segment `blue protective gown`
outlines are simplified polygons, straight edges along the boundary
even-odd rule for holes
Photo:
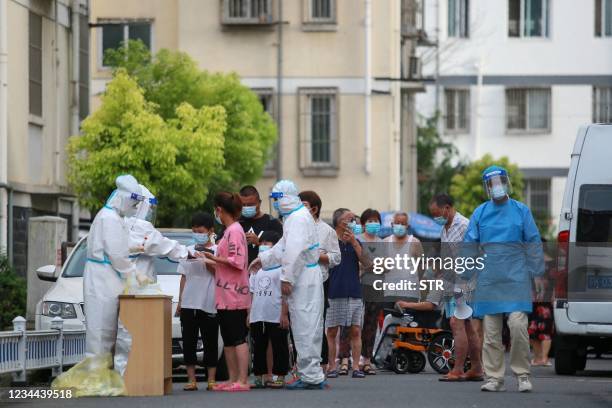
[[[481,317],[488,314],[508,313],[516,311],[532,312],[532,282],[534,277],[541,276],[544,272],[544,261],[540,235],[530,210],[526,205],[510,198],[506,203],[498,204],[492,201],[488,201],[480,205],[471,216],[468,228],[464,238],[465,250],[472,256],[484,256],[484,268],[476,273],[476,286],[471,303],[474,310],[473,317]]]

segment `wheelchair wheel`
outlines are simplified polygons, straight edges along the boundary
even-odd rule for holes
[[[415,374],[421,372],[425,368],[426,362],[425,356],[421,352],[399,350],[393,353],[391,364],[391,367],[395,373],[400,374],[411,373]]]
[[[452,334],[448,332],[444,332],[437,335],[433,338],[427,349],[427,359],[431,367],[437,372],[441,374],[446,374],[453,368],[455,359],[454,350],[454,340]]]

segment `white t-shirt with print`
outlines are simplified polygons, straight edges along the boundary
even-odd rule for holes
[[[282,268],[280,266],[266,270],[261,269],[255,274],[251,275],[249,280],[250,286],[250,290],[253,296],[250,313],[250,323],[260,322],[279,323],[280,319],[282,302],[281,289],[281,283],[280,279]]]
[[[185,282],[181,300],[181,308],[190,309],[197,309],[212,314],[216,314],[215,299],[215,277],[213,272],[207,269],[203,263],[199,260],[180,261],[177,272],[185,276]],[[194,253],[194,246],[189,246],[187,251]],[[216,246],[209,248],[216,253]]]

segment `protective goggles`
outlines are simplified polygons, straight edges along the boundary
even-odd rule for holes
[[[146,198],[142,195],[135,193],[131,193],[131,194],[130,198],[135,201],[144,201],[145,199]]]
[[[149,198],[149,204],[153,206],[157,206],[158,205],[158,201],[154,196],[153,198]]]
[[[279,199],[283,197],[283,193],[281,192],[271,192],[269,197],[273,199]]]

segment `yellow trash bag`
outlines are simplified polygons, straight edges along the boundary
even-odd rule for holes
[[[112,367],[112,355],[109,353],[103,355],[86,358],[66,372],[58,376],[51,384],[51,389],[72,389],[75,397],[100,396],[106,397],[113,396],[120,396],[125,395],[125,387],[123,379]]]

